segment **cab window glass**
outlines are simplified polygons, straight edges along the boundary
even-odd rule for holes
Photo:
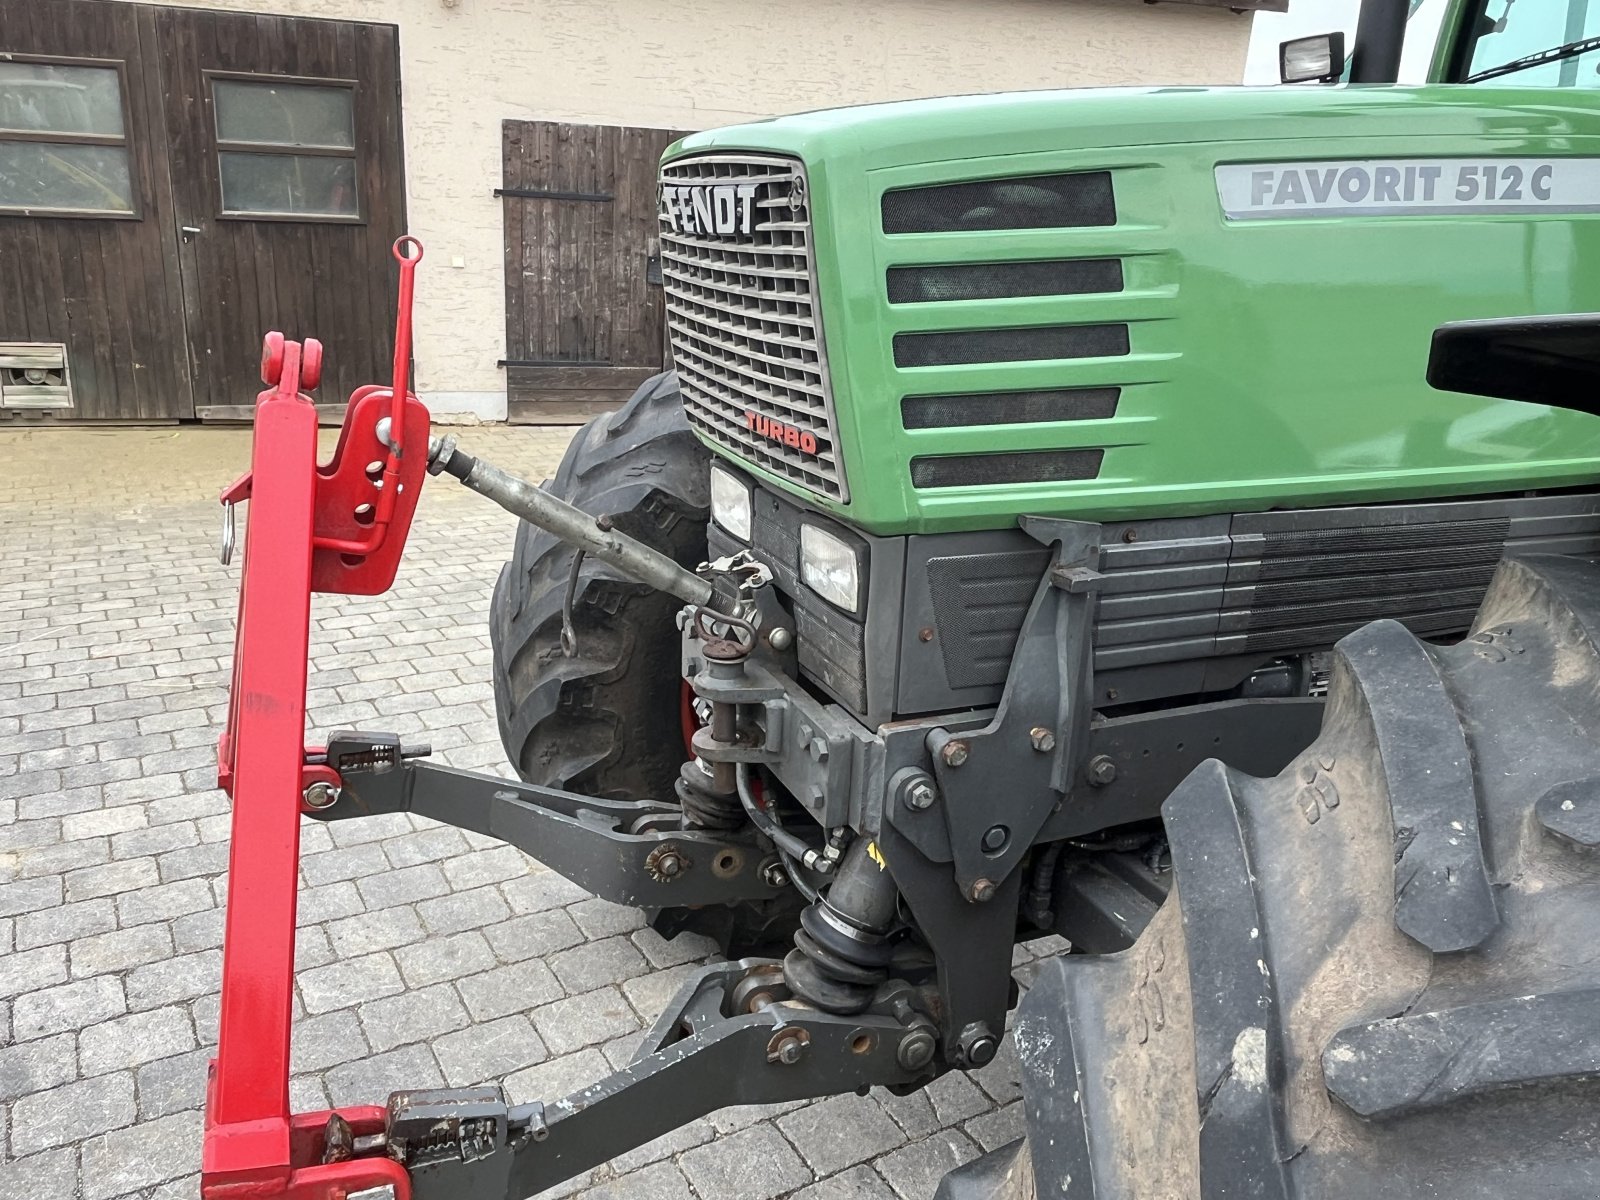
[[[1584,46],[1587,41],[1600,38],[1600,5],[1589,0],[1485,0],[1479,8],[1465,81],[1493,83],[1505,86],[1534,86],[1600,88],[1600,44]],[[1542,56],[1569,45],[1575,52],[1566,56],[1499,71],[1531,56]]]

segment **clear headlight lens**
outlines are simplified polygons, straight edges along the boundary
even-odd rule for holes
[[[712,466],[710,474],[711,514],[716,523],[727,532],[747,543],[751,537],[751,493],[749,487],[731,472]]]
[[[859,562],[854,548],[827,530],[811,524],[803,524],[800,533],[800,563],[802,581],[825,599],[846,610],[855,611],[859,600]]]

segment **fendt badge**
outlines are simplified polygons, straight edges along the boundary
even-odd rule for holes
[[[749,234],[753,232],[758,184],[754,183],[713,185],[663,185],[661,191],[662,211],[674,231],[694,235],[716,235]]]
[[[815,456],[818,448],[816,436],[810,432],[747,409],[744,413],[747,428],[759,436],[779,444],[795,449],[806,455]]]

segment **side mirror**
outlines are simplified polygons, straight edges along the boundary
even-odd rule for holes
[[[1282,83],[1333,82],[1342,78],[1346,56],[1345,34],[1341,31],[1290,40],[1280,43],[1280,79]]]
[[[1427,372],[1427,383],[1442,390],[1549,405],[1600,416],[1600,313],[1455,322],[1434,331]]]

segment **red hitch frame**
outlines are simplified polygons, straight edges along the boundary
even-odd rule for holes
[[[257,396],[250,472],[224,490],[224,562],[231,551],[234,504],[253,499],[245,548],[229,713],[218,747],[218,780],[233,803],[218,1050],[210,1065],[202,1164],[202,1193],[207,1200],[292,1196],[293,1200],[344,1200],[352,1192],[389,1185],[397,1200],[409,1200],[411,1188],[406,1168],[386,1157],[339,1158],[324,1138],[333,1111],[290,1114],[288,1088],[300,825],[307,789],[316,783],[339,787],[339,777],[304,741],[311,593],[380,594],[393,583],[425,474],[429,432],[429,411],[408,388],[414,272],[424,250],[415,238],[402,237],[393,245],[400,277],[392,383],[360,388],[350,397],[336,448],[327,464],[317,463],[317,413],[307,392],[321,381],[321,345],[265,335],[261,380],[269,386]],[[385,1108],[364,1105],[336,1110],[356,1138],[384,1131]]]

